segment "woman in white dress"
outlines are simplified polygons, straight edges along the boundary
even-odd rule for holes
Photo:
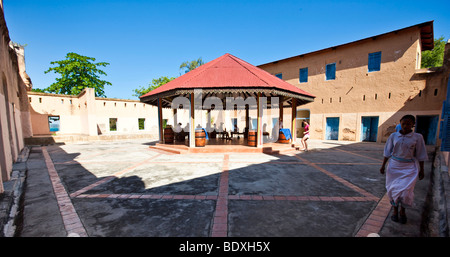
[[[385,144],[384,153],[384,160],[379,173],[384,174],[386,170],[386,187],[389,199],[393,207],[393,212],[391,219],[396,222],[400,221],[404,225],[407,220],[405,211],[405,207],[412,207],[414,198],[414,189],[417,179],[422,180],[424,177],[424,163],[428,158],[424,140],[421,134],[413,132],[412,129],[415,123],[415,117],[411,115],[405,115],[400,119],[401,131],[392,133]],[[399,213],[399,206],[401,207]],[[388,164],[386,169],[386,163]]]

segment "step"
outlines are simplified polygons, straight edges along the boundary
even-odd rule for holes
[[[156,146],[156,145],[154,146],[149,146],[150,149],[155,149],[153,150],[161,151],[166,153],[175,154],[184,154],[188,152],[186,150],[178,149],[168,147],[160,146],[162,145]]]

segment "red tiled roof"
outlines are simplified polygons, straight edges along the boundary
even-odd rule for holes
[[[315,96],[292,85],[276,77],[265,71],[242,60],[228,53],[203,65],[187,73],[156,89],[155,89],[140,97],[141,99],[174,90],[185,89],[211,89],[218,88],[222,89],[227,88],[238,88],[243,89],[248,88],[275,89],[284,91],[298,95],[314,98]]]

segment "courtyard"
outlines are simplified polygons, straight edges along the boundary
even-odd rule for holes
[[[137,140],[106,142],[91,142],[42,146],[32,146],[27,161],[27,182],[23,207],[23,223],[19,236],[69,236],[114,237],[121,236],[166,237],[343,237],[366,236],[371,233],[390,236],[397,231],[403,231],[403,236],[417,236],[416,229],[420,222],[420,210],[412,211],[406,225],[393,224],[388,217],[390,206],[385,194],[385,177],[379,173],[384,144],[311,140],[309,152],[292,151],[281,154],[249,153],[232,153],[173,154],[150,148],[151,142],[141,139]],[[419,193],[418,201],[424,201]],[[426,173],[430,166],[427,162]]]

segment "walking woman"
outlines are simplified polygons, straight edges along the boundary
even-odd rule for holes
[[[412,129],[415,123],[415,117],[411,115],[405,115],[400,119],[401,131],[392,133],[385,144],[384,153],[384,159],[380,171],[381,175],[386,173],[386,185],[387,193],[393,209],[393,213],[391,217],[393,221],[405,224],[407,220],[405,211],[405,207],[412,207],[414,198],[414,189],[417,179],[422,180],[424,177],[424,163],[428,158],[424,140],[421,134],[413,132]]]

